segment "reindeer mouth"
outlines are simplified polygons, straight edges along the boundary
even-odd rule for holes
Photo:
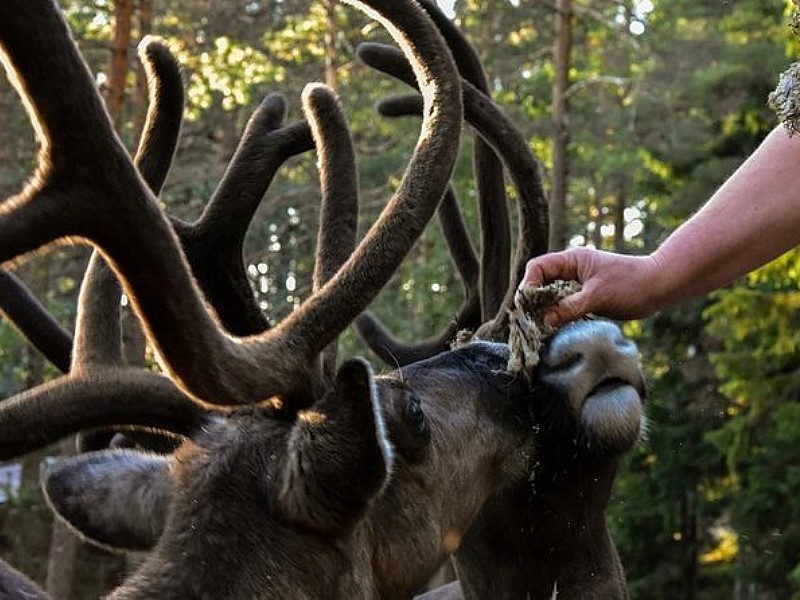
[[[608,377],[600,382],[586,397],[580,410],[579,421],[590,437],[600,444],[624,451],[633,446],[640,438],[643,432],[644,409],[643,404],[643,393],[636,385],[617,377]]]

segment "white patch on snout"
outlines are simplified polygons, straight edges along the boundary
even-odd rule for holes
[[[634,386],[620,383],[619,385],[604,387],[586,398],[580,416],[581,425],[592,433],[594,438],[600,441],[612,444],[618,448],[632,447],[642,436],[643,406],[641,396]]]

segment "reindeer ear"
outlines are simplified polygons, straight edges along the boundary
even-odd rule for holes
[[[128,450],[107,450],[84,454],[67,459],[47,469],[42,476],[42,487],[53,510],[84,539],[107,548],[119,550],[149,550],[156,544],[164,528],[172,494],[172,483],[169,473],[170,458]]]
[[[344,363],[337,373],[332,389],[310,409],[298,413],[297,420],[290,435],[279,500],[282,511],[290,519],[326,533],[341,534],[351,528],[364,513],[369,503],[382,489],[388,479],[392,462],[392,453],[388,440],[382,412],[378,404],[371,368],[364,360],[356,359]]]

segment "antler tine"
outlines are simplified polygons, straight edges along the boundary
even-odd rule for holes
[[[66,372],[70,365],[70,356],[73,342],[72,337],[28,289],[22,281],[11,272],[0,269],[0,310],[28,341],[62,372]]]
[[[303,95],[303,107],[311,127],[318,154],[321,188],[321,202],[313,283],[313,292],[317,291],[332,278],[350,256],[356,245],[359,199],[358,178],[354,148],[345,115],[333,90],[325,86],[318,84],[306,86]],[[322,373],[325,381],[331,381],[335,375],[338,345],[335,339],[323,352],[321,357]]]
[[[476,328],[481,322],[481,314],[479,280],[479,264],[452,186],[449,187],[438,209],[439,222],[456,269],[461,278],[465,295],[464,300],[453,318],[440,333],[420,342],[406,343],[393,336],[374,314],[368,312],[361,314],[355,322],[360,335],[370,347],[385,363],[403,366],[432,356],[449,348],[459,330]],[[418,94],[389,96],[376,103],[376,109],[382,116],[397,117],[422,114],[422,99]]]
[[[8,261],[67,235],[86,237],[99,245],[125,279],[125,287],[173,378],[192,395],[217,404],[251,403],[278,394],[288,397],[305,392],[304,378],[315,358],[369,303],[402,260],[432,214],[443,193],[456,158],[462,113],[459,81],[448,50],[427,17],[412,0],[351,2],[382,22],[413,59],[426,101],[425,119],[417,146],[398,190],[374,226],[335,277],[276,328],[250,339],[234,339],[220,329],[205,308],[180,252],[175,235],[152,195],[147,191],[115,135],[85,65],[53,0],[8,0],[0,4],[0,38],[4,60],[28,106],[30,114],[43,141],[43,161],[37,178],[20,194],[0,206],[0,261]],[[113,211],[101,209],[113,197]],[[43,63],[33,57],[44,54],[50,58]]]
[[[256,210],[280,167],[290,157],[312,150],[314,144],[308,124],[303,121],[283,126],[287,103],[282,95],[268,94],[250,119],[238,147],[222,179],[198,220],[191,224],[172,220],[199,284],[223,325],[232,335],[243,336],[258,334],[270,328],[269,320],[257,304],[245,270],[243,251],[245,235]]]
[[[121,288],[113,271],[104,260],[99,252],[94,251],[89,260],[79,294],[71,369],[71,374],[79,374],[91,365],[123,365],[121,339],[120,306]]]
[[[76,380],[92,376],[92,372],[99,367],[123,367],[121,313],[120,303],[121,287],[113,271],[96,249],[90,257],[79,292],[72,360],[68,375],[64,379],[65,389],[70,389]],[[76,440],[76,447],[80,453],[105,448],[117,432],[109,429],[79,431]],[[106,402],[113,401],[110,397]]]
[[[138,45],[138,53],[146,74],[149,101],[145,122],[134,161],[151,190],[157,195],[163,186],[172,163],[180,133],[184,104],[184,95],[180,67],[166,46],[156,38],[146,35]]]

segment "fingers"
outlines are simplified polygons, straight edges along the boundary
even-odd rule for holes
[[[581,275],[580,249],[570,249],[563,251],[544,255],[531,260],[526,264],[526,271],[520,287],[526,285],[541,286],[557,280],[574,280],[583,283]],[[588,298],[585,291],[580,291],[563,299],[557,304],[551,308],[545,318],[545,322],[552,327],[558,327],[580,318],[586,314],[586,307]]]
[[[575,248],[564,251],[546,254],[531,260],[527,263],[525,275],[520,285],[543,285],[558,279],[580,281],[579,264],[579,255]]]
[[[545,316],[545,322],[550,326],[556,328],[560,327],[568,323],[580,319],[590,311],[586,310],[588,296],[586,292],[581,291],[560,300]]]
[[[665,293],[660,274],[664,269],[655,262],[651,255],[640,256],[626,255],[587,248],[571,248],[563,251],[544,255],[531,260],[526,267],[526,272],[520,285],[544,285],[557,280],[574,280],[581,284],[581,290],[563,299],[551,310],[544,320],[549,324],[556,327],[581,318],[590,313],[607,318],[627,320],[649,317],[669,303],[669,290]]]

